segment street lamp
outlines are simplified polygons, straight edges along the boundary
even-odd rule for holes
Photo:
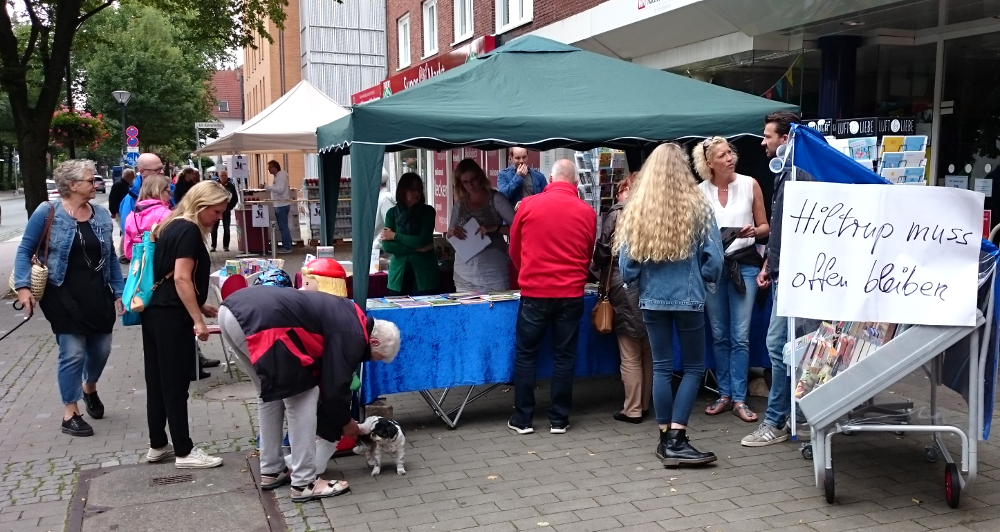
[[[130,99],[131,94],[127,91],[121,90],[111,92],[115,101],[119,104],[121,116],[122,140],[122,153],[124,157],[124,153],[126,142],[126,113],[125,109]]]

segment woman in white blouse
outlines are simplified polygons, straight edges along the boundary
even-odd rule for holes
[[[721,137],[712,137],[695,145],[692,151],[696,171],[703,180],[699,187],[713,207],[725,250],[725,265],[722,278],[715,293],[707,293],[706,306],[714,342],[713,346],[720,397],[705,410],[708,415],[716,415],[729,410],[746,422],[757,422],[757,415],[745,404],[749,364],[749,336],[750,322],[758,288],[755,280],[764,261],[756,250],[755,239],[767,236],[770,232],[760,185],[752,178],[735,172],[737,155],[727,140]]]
[[[467,261],[456,258],[454,269],[454,280],[457,292],[481,292],[504,291],[509,289],[509,259],[506,240],[514,215],[514,209],[504,195],[493,189],[483,169],[473,159],[462,159],[454,170],[454,196],[457,200],[453,207],[447,236],[463,240],[467,238],[486,238],[491,241],[488,247]],[[479,225],[476,235],[468,235],[463,226],[473,217]]]

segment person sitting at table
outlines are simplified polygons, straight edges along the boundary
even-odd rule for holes
[[[405,173],[401,177],[396,190],[396,205],[388,211],[385,221],[385,227],[380,233],[383,250],[392,255],[389,266],[388,276],[388,292],[392,295],[420,295],[437,293],[439,281],[439,270],[433,243],[436,209],[425,203],[423,182],[416,173]]]
[[[463,240],[470,237],[487,238],[492,242],[487,248],[466,261],[456,259],[454,267],[454,280],[457,292],[481,292],[504,291],[509,289],[508,251],[504,236],[509,234],[510,225],[514,218],[514,210],[507,198],[493,189],[483,169],[473,159],[463,159],[454,170],[454,193],[457,200],[453,208],[447,236]],[[469,235],[464,227],[471,219],[475,219],[479,226],[475,235]]]
[[[391,363],[400,349],[399,329],[391,322],[366,316],[351,300],[320,292],[288,289],[274,286],[252,286],[229,295],[220,308],[219,321],[224,342],[236,353],[237,360],[251,378],[261,400],[259,407],[261,489],[272,490],[291,480],[291,501],[302,502],[341,495],[351,489],[345,480],[330,481],[318,478],[315,463],[317,429],[322,427],[321,436],[333,442],[343,436],[355,437],[358,433],[358,422],[351,418],[352,384],[355,368],[363,361],[374,360]],[[281,451],[284,419],[287,419],[292,471],[286,467]]]

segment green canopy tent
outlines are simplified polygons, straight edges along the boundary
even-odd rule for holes
[[[353,252],[354,271],[367,272],[370,264],[374,221],[384,153],[410,148],[444,150],[467,146],[488,150],[520,145],[539,150],[561,147],[583,150],[601,146],[625,150],[631,161],[661,142],[688,137],[733,136],[760,131],[765,114],[779,110],[796,110],[796,107],[589,52],[540,37],[524,36],[469,62],[389,97],[352,108],[351,114],[317,129],[321,176],[321,195],[322,211],[335,213],[343,154],[350,154]],[[362,307],[367,296],[368,276],[354,276],[354,298]],[[333,216],[326,216],[323,225],[323,241],[328,241],[333,229]]]

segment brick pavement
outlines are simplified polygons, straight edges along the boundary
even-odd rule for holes
[[[716,452],[721,458],[713,468],[664,470],[652,454],[656,430],[651,422],[633,426],[610,419],[621,398],[620,383],[613,379],[578,381],[571,429],[564,435],[514,435],[504,427],[511,410],[511,391],[501,388],[468,407],[457,430],[447,430],[416,394],[401,394],[389,398],[407,434],[407,475],[399,478],[390,467],[374,479],[360,456],[332,461],[327,477],[350,479],[353,493],[319,503],[293,504],[286,489],[278,490],[279,504],[290,530],[385,531],[509,530],[552,529],[559,531],[634,530],[688,530],[736,532],[744,530],[837,531],[996,530],[1000,525],[1000,449],[988,441],[980,447],[980,473],[973,492],[963,496],[960,509],[950,510],[943,500],[943,463],[927,464],[923,458],[924,435],[862,434],[834,438],[838,502],[829,506],[813,483],[811,464],[801,457],[797,444],[789,443],[758,449],[740,448],[738,440],[753,428],[729,414],[709,418],[700,412],[706,396],[692,417],[691,438],[696,446]],[[74,439],[57,431],[61,408],[55,383],[56,348],[47,324],[39,315],[3,343],[0,359],[0,531],[63,531],[78,470],[139,462],[147,444],[139,328],[116,328],[111,359],[99,386],[109,414],[94,423],[95,437]],[[193,438],[212,452],[235,451],[253,445],[255,409],[254,402],[205,400],[196,392],[190,411]],[[918,372],[900,383],[884,399],[928,398],[925,377]],[[952,391],[942,391],[948,422],[963,423],[964,404]],[[540,391],[536,428],[544,429],[547,387]],[[0,314],[0,330],[17,323],[10,310]],[[231,382],[219,370],[203,387]],[[208,356],[222,356],[217,339],[205,347]],[[765,400],[754,397],[750,405],[762,413]]]

